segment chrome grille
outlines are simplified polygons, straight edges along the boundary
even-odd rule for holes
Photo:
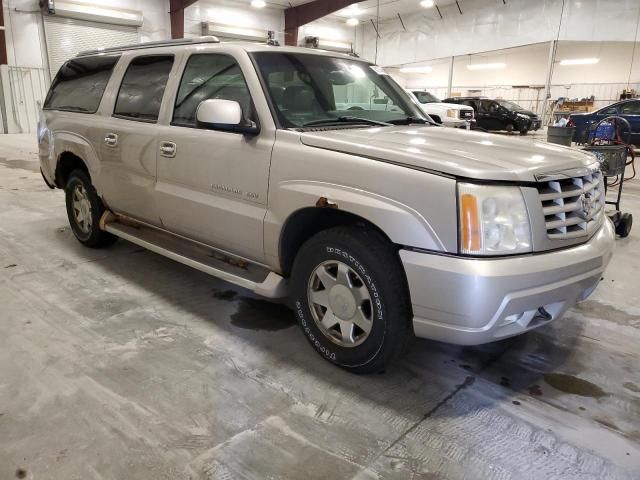
[[[473,110],[461,110],[460,113],[460,118],[463,119],[473,119],[473,114],[474,114]]]
[[[542,205],[548,239],[560,240],[576,238],[587,235],[600,223],[604,214],[605,195],[604,190],[604,181],[602,173],[598,170],[594,170],[586,175],[570,178],[556,179],[538,184],[539,197]]]

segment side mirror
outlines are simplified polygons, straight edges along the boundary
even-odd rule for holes
[[[201,102],[198,106],[196,112],[196,118],[198,125],[208,129],[234,132],[246,134],[256,134],[260,131],[256,123],[246,119],[243,114],[240,104],[236,101],[219,99],[209,99]]]

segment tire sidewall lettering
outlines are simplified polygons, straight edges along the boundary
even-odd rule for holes
[[[363,264],[353,255],[341,248],[333,246],[326,246],[325,250],[328,255],[343,261],[351,266],[365,281],[371,297],[372,305],[375,311],[374,322],[383,323],[385,318],[384,312],[384,308],[380,294],[373,279]],[[335,363],[338,363],[338,354],[325,344],[331,341],[323,337],[322,338],[323,343],[319,341],[319,335],[310,327],[314,320],[308,320],[305,314],[309,309],[307,302],[300,299],[296,299],[295,304],[295,310],[301,326],[304,333],[315,349],[327,358]]]

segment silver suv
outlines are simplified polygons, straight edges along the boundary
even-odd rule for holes
[[[212,37],[84,52],[62,66],[47,95],[39,126],[39,152],[44,181],[65,191],[68,217],[76,238],[87,247],[105,247],[119,237],[269,298],[289,296],[298,321],[311,345],[329,361],[355,372],[380,371],[404,350],[413,335],[464,345],[485,343],[516,335],[553,321],[595,289],[614,249],[614,230],[604,214],[603,179],[594,157],[568,148],[482,133],[435,127],[409,96],[381,68],[349,56],[304,49],[252,44],[220,43]]]

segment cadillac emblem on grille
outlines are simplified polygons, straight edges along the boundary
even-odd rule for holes
[[[593,200],[591,195],[583,193],[579,197],[576,203],[577,205],[576,214],[581,218],[585,220],[589,220],[591,218],[593,210]]]

